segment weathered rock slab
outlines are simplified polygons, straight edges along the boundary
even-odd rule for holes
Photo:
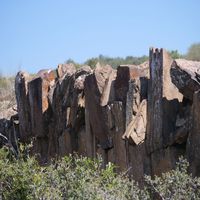
[[[177,59],[173,61],[171,68],[171,73],[172,81],[183,95],[191,100],[193,99],[193,96],[194,92],[200,89],[200,62],[194,61],[190,61],[183,59]]]

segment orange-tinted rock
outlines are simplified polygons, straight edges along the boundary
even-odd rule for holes
[[[62,78],[66,75],[70,75],[70,76],[76,72],[76,70],[74,64],[70,63],[71,64],[59,64],[57,68],[57,74],[58,78]]]

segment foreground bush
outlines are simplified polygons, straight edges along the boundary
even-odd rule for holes
[[[169,200],[185,200],[200,199],[200,178],[194,177],[192,177],[192,175],[187,173],[188,168],[189,164],[187,161],[180,157],[179,161],[176,166],[176,169],[165,173],[164,172],[160,178],[156,176],[154,180],[153,180],[148,176],[145,177],[146,184],[149,185],[152,194],[156,194],[160,199]]]
[[[110,164],[104,169],[102,169],[102,163],[101,159],[95,160],[94,161],[90,159],[76,156],[65,157],[56,162],[55,159],[51,165],[43,167],[40,166],[34,157],[30,157],[24,158],[24,156],[17,159],[10,157],[9,152],[5,149],[0,149],[0,174],[1,190],[3,199],[44,199],[92,199],[90,200],[97,199],[120,199],[148,199],[149,197],[147,191],[143,190],[139,190],[139,188],[135,182],[131,181],[123,175],[117,175],[114,171],[114,165]]]
[[[153,181],[149,176],[145,177],[145,181],[146,185],[143,189],[139,189],[138,185],[133,181],[121,174],[117,175],[115,172],[115,166],[109,162],[105,169],[102,169],[102,163],[101,159],[93,160],[87,158],[75,156],[64,157],[58,161],[53,161],[49,166],[41,167],[34,157],[25,157],[22,153],[19,159],[15,159],[6,148],[0,149],[0,192],[2,196],[2,199],[17,200],[30,199],[41,199],[45,200],[56,199],[96,199],[100,200],[107,199],[112,200],[139,199],[154,199],[156,196],[161,199],[200,199],[200,179],[194,178],[187,174],[187,162],[182,159],[179,162],[176,169],[162,175],[162,177],[156,177]]]

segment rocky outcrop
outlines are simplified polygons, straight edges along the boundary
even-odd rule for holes
[[[199,133],[200,129],[199,124],[199,107],[200,103],[199,98],[200,85],[199,78],[200,62],[184,60],[185,59],[178,59],[173,61],[171,68],[171,76],[173,82],[179,90],[184,96],[182,104],[182,109],[177,118],[176,123],[179,127],[175,135],[175,141],[180,144],[184,142],[186,143],[186,157],[190,164],[190,172],[196,176],[200,176],[199,170],[200,164],[200,152]]]
[[[64,156],[75,152],[85,156],[96,157],[98,153],[102,156],[104,163],[113,162],[118,166],[117,170],[127,170],[128,174],[141,183],[144,175],[145,174],[159,174],[173,168],[180,155],[187,156],[191,164],[191,170],[194,174],[198,174],[198,167],[200,166],[198,135],[199,130],[198,117],[199,93],[198,70],[199,63],[190,61],[178,60],[173,61],[164,49],[150,49],[149,61],[139,66],[131,65],[121,65],[115,70],[110,65],[102,66],[99,63],[93,71],[89,66],[84,66],[80,69],[76,70],[73,64],[65,64],[59,65],[56,71],[48,70],[43,70],[39,72],[37,76],[31,79],[22,72],[18,73],[15,84],[20,126],[20,139],[25,142],[34,137],[33,152],[40,156],[41,163],[45,163],[55,156]],[[194,66],[189,68],[187,66]]]
[[[191,100],[193,99],[193,96],[194,92],[200,89],[200,62],[190,61],[183,59],[177,59],[173,61],[171,69],[171,73],[172,81],[183,95],[187,98]]]

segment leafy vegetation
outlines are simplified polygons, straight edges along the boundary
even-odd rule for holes
[[[186,200],[195,199],[200,199],[200,178],[194,177],[192,177],[192,175],[187,173],[188,169],[189,163],[181,157],[180,159],[179,157],[179,161],[177,164],[176,169],[170,171],[165,173],[163,173],[161,177],[156,176],[153,180],[148,176],[145,177],[146,182],[149,186],[151,191],[155,193],[160,199],[169,200],[177,200],[182,199]]]
[[[200,43],[196,43],[192,44],[188,50],[186,57],[186,58],[191,60],[200,61]]]
[[[123,174],[115,174],[115,165],[109,163],[104,170],[102,167],[102,160],[99,158],[95,160],[88,158],[76,156],[72,157],[72,156],[65,157],[58,160],[52,160],[51,164],[47,166],[40,166],[35,158],[21,153],[19,158],[17,159],[10,154],[7,148],[2,148],[0,151],[0,191],[3,199],[15,200],[38,199],[48,200],[51,199],[96,199],[100,200],[107,199],[120,200],[131,199],[154,199],[155,195],[162,199],[200,199],[200,178],[193,178],[187,172],[188,163],[181,158],[175,170],[165,173],[160,177],[156,177],[152,180],[149,176],[145,176],[145,185],[141,190],[135,181],[129,179]]]
[[[64,157],[58,161],[54,160],[52,162],[49,166],[40,166],[34,157],[25,157],[21,154],[19,159],[10,156],[8,150],[4,148],[0,150],[0,182],[3,199],[15,200],[18,199],[92,199],[120,199],[148,199],[148,193],[144,190],[140,190],[136,183],[133,182],[123,175],[118,175],[114,172],[116,167],[110,163],[103,170],[101,159],[94,160],[87,158],[75,156]]]
[[[71,59],[69,59],[64,63],[72,63],[78,68],[82,65],[88,65],[92,67],[93,68],[95,68],[96,64],[99,63],[102,65],[110,65],[114,68],[116,68],[120,65],[124,65],[128,64],[139,65],[145,62],[146,61],[148,61],[149,57],[145,55],[140,57],[130,56],[124,57],[126,58],[120,57],[112,57],[101,55],[97,56],[99,57],[95,57],[87,59],[83,64],[78,63]],[[174,59],[181,58],[184,56],[180,54],[179,54],[178,50],[171,50],[173,51],[169,51],[170,56]]]
[[[93,68],[95,68],[96,64],[99,63],[103,65],[107,65],[106,64],[110,65],[114,68],[117,68],[119,65],[126,64],[124,65],[129,64],[139,65],[148,60],[148,56],[144,55],[139,57],[133,56],[128,56],[124,58],[122,57],[112,57],[101,55],[100,55],[97,57],[89,58],[83,63],[82,64],[74,61],[75,60],[69,59],[64,63],[72,63],[78,68],[82,65],[88,65],[92,67]],[[168,51],[168,52],[172,58],[173,59],[184,58],[192,60],[200,61],[200,43],[195,43],[190,46],[187,53],[184,55],[181,54],[177,51],[179,50],[174,50]]]
[[[146,55],[140,57],[128,56],[124,58],[120,57],[112,57],[101,55],[97,56],[99,57],[95,57],[87,59],[83,64],[84,65],[88,65],[92,67],[93,68],[95,68],[96,64],[99,63],[103,65],[107,65],[106,64],[110,65],[114,68],[116,68],[120,65],[125,64],[133,64],[138,65],[148,60],[148,56],[144,56]],[[78,63],[71,59],[69,59],[65,62],[67,63],[71,63],[75,64],[75,66],[79,67],[82,65]]]
[[[172,59],[184,58],[184,56],[179,53],[178,50],[173,50],[168,52]]]
[[[97,62],[98,62],[103,65],[107,65],[106,64],[110,65],[114,68],[116,68],[120,65],[125,64],[133,64],[138,65],[148,60],[148,56],[135,57],[131,56],[127,56],[126,58],[118,57],[114,58],[106,56],[100,55],[99,56],[99,57],[89,59],[84,63],[92,67],[93,68],[94,68]]]
[[[188,49],[187,53],[185,55],[181,55],[178,51],[179,50],[175,50],[169,51],[170,56],[174,59],[181,58],[183,58],[195,61],[200,61],[200,43],[195,43],[191,45],[190,46]]]

